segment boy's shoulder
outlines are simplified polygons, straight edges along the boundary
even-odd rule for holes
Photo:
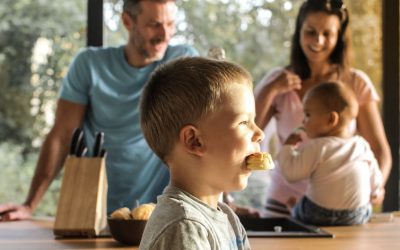
[[[195,197],[185,191],[172,187],[167,187],[162,195],[158,198],[158,203],[147,224],[143,234],[140,249],[231,249],[242,248],[236,246],[248,246],[246,233],[238,218],[230,208],[225,204],[219,202],[219,209],[212,208]],[[231,227],[227,227],[230,223]]]
[[[204,211],[196,205],[196,201],[191,201],[191,197],[185,193],[174,188],[168,187],[158,199],[157,205],[151,217],[147,223],[146,228],[142,237],[141,249],[191,249],[194,245],[190,246],[196,241],[196,245],[204,243],[205,247],[210,245],[208,239],[210,232],[210,221],[212,221]]]

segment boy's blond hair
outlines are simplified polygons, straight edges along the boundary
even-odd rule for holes
[[[245,84],[252,88],[252,80],[250,75],[247,70],[236,64],[225,61],[221,61],[199,57],[189,57],[175,60],[159,67],[152,75],[143,92],[140,106],[141,120],[141,125],[144,136],[152,150],[166,163],[166,157],[170,152],[179,138],[180,130],[187,125],[194,125],[205,116],[214,111],[220,106],[221,98],[228,89],[231,84]]]
[[[350,121],[356,117],[358,113],[358,104],[353,90],[344,85],[343,83],[338,81],[339,82],[328,82],[319,84],[315,86],[308,91],[304,97],[304,99],[315,98],[318,100],[324,110],[328,112],[332,112],[333,111],[339,114],[339,126],[346,125]]]

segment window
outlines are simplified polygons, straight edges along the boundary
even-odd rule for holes
[[[228,59],[235,61],[247,68],[253,74],[255,84],[272,68],[287,65],[291,43],[291,37],[294,30],[294,23],[299,8],[303,1],[285,0],[261,0],[249,1],[227,0],[214,0],[198,1],[182,0],[177,2],[180,8],[177,18],[177,33],[171,43],[188,43],[198,49],[201,55],[206,56],[209,48],[213,46],[220,46],[224,48]],[[354,56],[352,65],[366,72],[372,80],[381,97],[383,96],[382,84],[382,2],[375,0],[367,0],[361,5],[356,1],[345,1],[350,12],[350,30],[352,37]],[[104,0],[104,45],[121,45],[126,42],[126,33],[120,21],[123,0]],[[239,202],[261,208],[264,202],[264,189],[268,187],[268,181],[265,174],[253,174],[249,187],[236,195]],[[270,144],[275,144],[272,136]]]
[[[0,178],[0,203],[10,201],[23,202],[26,196],[36,163],[40,146],[53,121],[55,106],[61,81],[67,70],[68,66],[78,49],[85,46],[86,34],[86,10],[87,2],[78,0],[58,2],[54,1],[3,0],[0,5],[0,15],[2,19],[0,26],[0,163],[2,171]],[[269,69],[288,64],[290,40],[294,27],[295,16],[302,1],[288,0],[256,0],[250,1],[228,0],[179,0],[180,11],[177,20],[177,33],[171,43],[189,43],[198,49],[201,54],[206,56],[210,46],[221,46],[226,50],[227,58],[243,65],[251,72],[256,84]],[[399,101],[398,96],[399,88],[399,6],[398,1],[385,0],[382,10],[382,2],[377,0],[364,1],[361,6],[358,1],[345,1],[351,12],[351,30],[353,39],[354,59],[354,66],[363,70],[371,77],[381,95],[386,94],[383,105],[384,122],[393,152],[398,152],[399,144]],[[120,14],[122,7],[122,0],[103,0],[104,17],[103,44],[109,46],[124,44],[126,40],[126,34],[120,22]],[[268,186],[264,174],[252,176],[251,186],[236,196],[239,202],[261,208],[264,202],[263,193]],[[60,183],[60,177],[52,186],[37,210],[38,215],[54,215]],[[387,190],[389,206],[393,210],[399,208],[399,184],[398,155],[395,155],[393,163],[394,175]],[[392,28],[384,31],[391,36],[383,41],[395,41],[395,45],[382,45],[382,17],[384,17],[383,26]],[[391,61],[395,51],[397,60]],[[391,65],[397,68],[392,71]]]
[[[3,0],[0,4],[0,14],[1,18],[0,31],[0,163],[1,167],[0,184],[0,203],[11,201],[23,202],[26,197],[38,156],[39,149],[45,136],[53,122],[55,106],[61,81],[66,72],[67,67],[76,51],[83,46],[86,38],[86,5],[85,1],[76,0],[72,1],[43,1]],[[55,201],[58,196],[59,180],[57,180],[46,195],[38,210],[38,214],[44,214],[53,215],[55,211]]]

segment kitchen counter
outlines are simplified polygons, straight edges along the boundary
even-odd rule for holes
[[[324,229],[334,234],[336,238],[250,238],[251,246],[253,250],[267,250],[304,249],[310,250],[317,249],[330,250],[330,249],[363,250],[383,250],[400,249],[400,218],[396,217],[394,221],[390,222],[374,223],[369,223],[365,225],[346,227],[324,227]],[[54,219],[48,218],[36,218],[32,220],[12,222],[0,222],[0,249],[3,250],[29,249],[34,250],[83,249],[105,249],[109,250],[124,249],[139,249],[136,247],[123,246],[109,237],[99,238],[71,239],[55,239],[52,230]]]

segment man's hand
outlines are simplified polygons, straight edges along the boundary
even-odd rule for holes
[[[289,197],[287,201],[287,205],[289,210],[293,208],[296,204],[297,203],[297,199],[293,196]]]
[[[234,199],[229,193],[224,192],[223,195],[223,199],[222,197],[223,202],[227,204],[239,217],[246,217],[257,218],[261,217],[261,213],[257,209],[249,207],[241,206],[235,204]]]
[[[25,205],[15,204],[11,203],[7,203],[5,204],[0,204],[0,221],[9,221],[24,220],[32,218],[32,210],[29,206]]]
[[[250,207],[240,206],[233,204],[229,204],[229,205],[235,212],[239,217],[246,217],[255,218],[259,218],[261,217],[261,213],[257,209]]]

